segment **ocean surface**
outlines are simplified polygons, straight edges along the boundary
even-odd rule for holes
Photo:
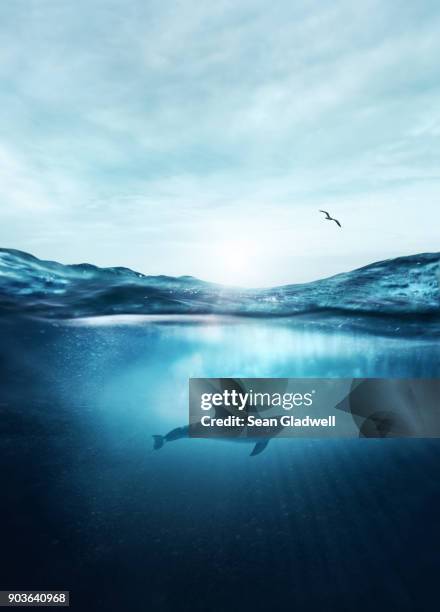
[[[440,353],[434,291],[420,286],[416,309],[374,316],[364,312],[351,317],[336,310],[285,317],[176,312],[111,314],[88,316],[90,294],[73,295],[25,292],[17,277],[13,292],[9,274],[0,312],[0,368],[1,534],[2,550],[1,589],[70,589],[72,610],[224,611],[228,610],[421,611],[432,609],[432,597],[437,597],[440,542],[440,441],[427,439],[273,440],[261,455],[249,457],[252,446],[219,440],[181,439],[153,452],[152,436],[188,423],[188,377],[393,377],[432,378],[440,376]],[[59,316],[66,305],[82,316]],[[401,303],[383,295],[382,303]]]

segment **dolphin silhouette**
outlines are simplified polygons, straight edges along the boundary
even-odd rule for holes
[[[263,434],[257,437],[246,436],[246,426],[230,428],[231,436],[219,435],[217,436],[213,435],[212,439],[222,440],[240,443],[249,443],[254,445],[250,456],[255,456],[263,452],[269,443],[285,426],[278,423],[276,426],[265,427],[258,430]],[[173,429],[165,435],[153,435],[153,450],[160,450],[166,443],[189,437],[206,437],[206,428],[199,421],[194,423]],[[245,393],[245,389],[239,379],[219,379],[219,389],[223,390],[226,389],[230,390],[234,389],[239,393]],[[215,418],[224,418],[233,414],[223,406],[217,406],[215,409]],[[248,413],[259,414],[255,406],[250,406],[247,411]],[[214,386],[210,387],[215,391],[217,390]],[[260,412],[265,410],[265,408],[260,408]]]
[[[190,432],[191,425],[185,425],[187,426],[178,427],[170,431],[165,435],[153,435],[153,450],[159,450],[165,445],[163,444],[185,438],[191,437]],[[275,428],[272,436],[258,438],[242,437],[214,437],[211,439],[236,442],[237,443],[249,443],[254,445],[250,456],[255,456],[263,452],[271,440],[276,434]],[[282,426],[277,430],[281,430]]]

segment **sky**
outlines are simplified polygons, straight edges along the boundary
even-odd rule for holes
[[[0,3],[0,245],[64,263],[90,262],[102,266],[125,265],[146,274],[193,275],[206,280],[245,286],[269,286],[317,279],[391,257],[440,250],[440,4],[435,0],[281,1],[123,0],[18,0]],[[328,210],[342,222],[342,229],[323,218],[318,209]]]

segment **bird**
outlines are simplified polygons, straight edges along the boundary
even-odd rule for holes
[[[319,210],[319,212],[321,212],[325,214],[326,216],[326,220],[330,220],[335,222],[341,229],[342,227],[342,226],[340,222],[335,218],[331,217],[331,216],[328,212],[323,210]]]

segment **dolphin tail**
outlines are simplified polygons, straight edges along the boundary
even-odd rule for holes
[[[153,450],[158,450],[163,447],[165,440],[164,436],[160,435],[153,435]]]
[[[263,440],[261,441],[256,443],[251,453],[250,452],[250,456],[255,456],[259,454],[264,451],[269,442],[269,440]]]

